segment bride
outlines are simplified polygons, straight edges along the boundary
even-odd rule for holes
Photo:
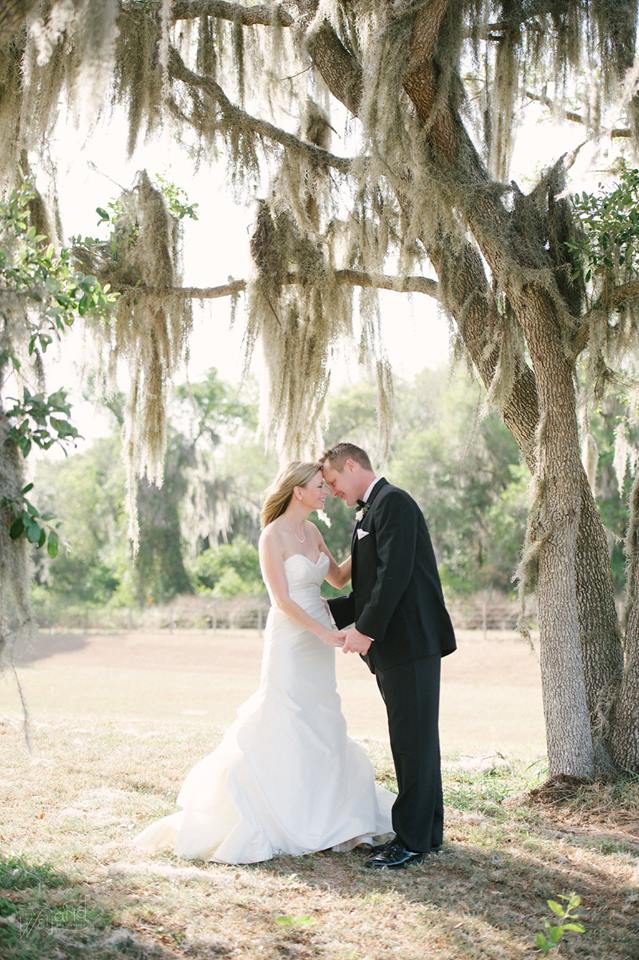
[[[343,634],[333,629],[328,607],[319,590],[324,579],[339,589],[350,580],[351,559],[337,565],[316,526],[307,519],[311,512],[322,509],[329,492],[318,464],[294,461],[278,475],[263,505],[259,548],[261,569],[272,604],[266,623],[260,682],[257,691],[244,703],[217,749],[197,762],[188,773],[177,798],[178,811],[148,826],[133,842],[146,852],[168,848],[181,857],[236,864],[264,861],[278,855],[301,855],[330,848],[345,851],[361,843],[372,844],[392,833],[390,809],[395,795],[375,784],[373,768],[364,750],[348,737],[335,680],[335,647],[342,646]]]

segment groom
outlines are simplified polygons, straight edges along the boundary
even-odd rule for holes
[[[456,650],[453,628],[446,609],[431,540],[420,508],[408,493],[374,474],[367,452],[352,443],[340,443],[326,451],[320,460],[326,484],[349,506],[359,505],[352,542],[352,594],[328,601],[338,629],[349,626],[342,651],[359,653],[374,673],[387,710],[391,746],[399,791],[391,812],[395,839],[377,850],[366,865],[374,869],[397,869],[422,860],[427,853],[440,849],[443,835],[443,806],[438,729],[440,658]]]

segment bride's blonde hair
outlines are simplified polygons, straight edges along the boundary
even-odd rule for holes
[[[263,528],[283,514],[290,503],[295,486],[305,486],[317,473],[321,468],[317,462],[311,462],[291,461],[280,472],[269,489],[261,511],[261,519]]]

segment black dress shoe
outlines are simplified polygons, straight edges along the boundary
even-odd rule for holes
[[[421,852],[410,851],[397,842],[393,842],[372,857],[366,863],[366,867],[372,869],[402,869],[413,863],[420,863],[424,860],[425,854]]]
[[[390,846],[397,843],[396,837],[391,838],[393,839],[388,840],[383,843],[376,845],[370,846],[368,852],[372,855],[376,855],[386,850]]]

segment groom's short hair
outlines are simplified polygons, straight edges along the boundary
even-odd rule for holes
[[[329,448],[320,458],[319,463],[322,468],[326,463],[339,472],[342,471],[344,464],[347,459],[351,459],[359,464],[365,469],[372,470],[372,466],[369,456],[363,449],[352,443],[343,442]]]

